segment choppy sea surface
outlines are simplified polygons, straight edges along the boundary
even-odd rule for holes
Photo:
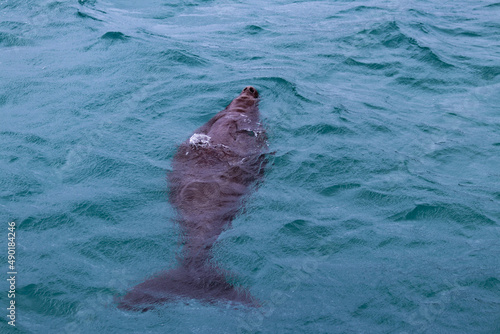
[[[459,1],[250,1],[0,0],[0,237],[2,265],[0,289],[0,332],[4,333],[500,333],[500,2],[493,0]],[[180,248],[174,210],[168,202],[167,173],[177,146],[226,105],[247,85],[254,85],[261,94],[260,109],[268,132],[270,150],[275,152],[263,183],[246,201],[245,209],[217,241],[214,257],[220,267],[237,275],[237,284],[246,289],[263,304],[259,309],[184,300],[144,313],[119,311],[112,299],[158,271],[174,267]],[[7,324],[7,228],[10,221],[16,222],[16,328]]]

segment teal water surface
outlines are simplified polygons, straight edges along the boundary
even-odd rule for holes
[[[500,333],[500,1],[345,1],[180,1],[80,0],[62,1],[4,0],[0,4],[0,220],[3,257],[7,258],[7,228],[10,221],[16,222],[17,262],[16,328],[7,325],[8,286],[5,279],[0,280],[1,332],[26,333]],[[141,314],[117,309],[113,298],[158,271],[174,267],[180,251],[179,230],[174,223],[175,212],[168,202],[167,176],[176,147],[249,85],[255,86],[261,94],[260,109],[268,131],[270,150],[275,152],[263,183],[249,196],[244,211],[219,238],[213,255],[221,268],[236,274],[236,284],[249,290],[263,305],[257,309],[184,300]],[[7,279],[6,259],[1,274]]]

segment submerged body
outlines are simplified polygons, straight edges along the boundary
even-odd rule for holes
[[[210,263],[212,246],[221,232],[226,228],[241,208],[242,198],[263,173],[264,155],[262,151],[266,145],[266,136],[259,119],[258,102],[258,92],[252,87],[247,87],[230,104],[201,127],[185,142],[181,144],[173,160],[173,169],[168,178],[170,187],[170,202],[177,209],[179,216],[178,220],[182,230],[184,239],[183,257],[179,261],[180,266],[170,271],[162,273],[136,286],[121,299],[119,308],[146,310],[158,304],[180,297],[196,298],[206,301],[226,300],[250,304],[256,304],[247,293],[227,283],[223,272]]]

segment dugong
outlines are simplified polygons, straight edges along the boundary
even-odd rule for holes
[[[259,94],[254,87],[248,86],[224,109],[211,118],[208,122],[196,130],[192,136],[180,145],[173,159],[172,170],[167,176],[170,189],[169,200],[178,213],[178,222],[181,228],[184,246],[178,267],[168,271],[161,272],[134,287],[118,300],[118,308],[145,311],[163,303],[182,298],[193,298],[208,302],[225,301],[257,306],[258,302],[244,290],[235,287],[226,281],[226,277],[231,275],[213,265],[211,248],[223,230],[229,227],[230,223],[242,208],[242,199],[263,176],[266,160],[267,137],[261,122],[258,108]]]

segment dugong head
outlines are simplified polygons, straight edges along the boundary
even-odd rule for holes
[[[253,97],[254,98],[258,98],[259,96],[258,92],[257,91],[254,87],[250,86],[246,86],[248,87],[245,87],[240,95],[243,94],[249,95]]]
[[[246,86],[243,90],[238,97],[233,100],[228,107],[228,111],[247,112],[253,110],[257,107],[259,99],[258,100],[259,94],[255,88],[251,86]]]

